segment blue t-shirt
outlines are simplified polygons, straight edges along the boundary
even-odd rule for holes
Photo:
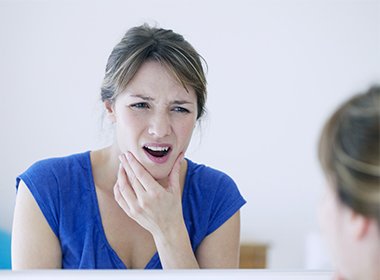
[[[62,253],[62,267],[69,269],[125,269],[126,267],[107,241],[101,219],[93,178],[89,151],[60,158],[53,158],[40,161],[34,164],[16,179],[16,189],[22,179],[31,192],[51,228],[60,241]],[[212,168],[197,164],[187,159],[188,166],[182,198],[183,214],[186,225],[194,252],[205,237],[217,229],[244,205],[245,201],[233,180],[225,174]],[[145,267],[149,269],[162,268],[157,251]]]

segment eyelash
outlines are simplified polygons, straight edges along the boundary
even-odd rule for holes
[[[148,109],[150,108],[148,104],[143,102],[141,102],[139,103],[131,104],[130,106],[131,108],[142,109]]]
[[[189,113],[191,112],[187,109],[182,107],[175,107],[173,110],[173,111],[181,113]]]
[[[148,103],[141,102],[139,103],[131,104],[130,106],[131,108],[140,109],[150,109],[150,107]],[[187,109],[183,107],[177,107],[179,106],[172,108],[172,111],[180,113],[189,113],[191,112]]]

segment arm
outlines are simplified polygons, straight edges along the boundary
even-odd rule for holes
[[[50,268],[61,268],[61,251],[58,239],[50,227],[35,200],[27,187],[23,181],[20,181],[16,198],[12,234],[12,269]]]
[[[166,234],[160,235],[163,238],[155,238],[157,249],[160,254],[160,258],[164,268],[239,268],[240,244],[240,213],[238,211],[222,225],[204,239],[198,248],[195,255],[192,250],[190,240],[185,226],[181,227],[184,230],[170,231]]]
[[[200,268],[239,268],[240,246],[240,211],[238,211],[222,225],[204,239],[196,251],[196,255]]]

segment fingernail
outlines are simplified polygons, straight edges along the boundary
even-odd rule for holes
[[[122,160],[122,155],[119,155],[118,157],[120,162],[122,162],[123,158]]]

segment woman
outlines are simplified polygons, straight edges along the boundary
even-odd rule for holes
[[[319,158],[328,181],[328,185],[319,215],[321,227],[327,241],[337,272],[337,279],[380,279],[380,131],[380,86],[375,86],[365,93],[355,96],[343,104],[326,123],[321,136],[319,150]]]
[[[239,209],[245,202],[231,178],[221,172],[183,158],[195,127],[205,110],[206,81],[199,54],[193,48],[182,36],[170,30],[154,28],[144,25],[129,30],[113,50],[109,58],[101,91],[101,95],[108,117],[114,125],[115,135],[112,145],[102,149],[61,158],[49,159],[38,162],[17,178],[18,191],[15,208],[12,247],[12,265],[14,269],[39,268],[237,268],[239,259],[240,218]]]

